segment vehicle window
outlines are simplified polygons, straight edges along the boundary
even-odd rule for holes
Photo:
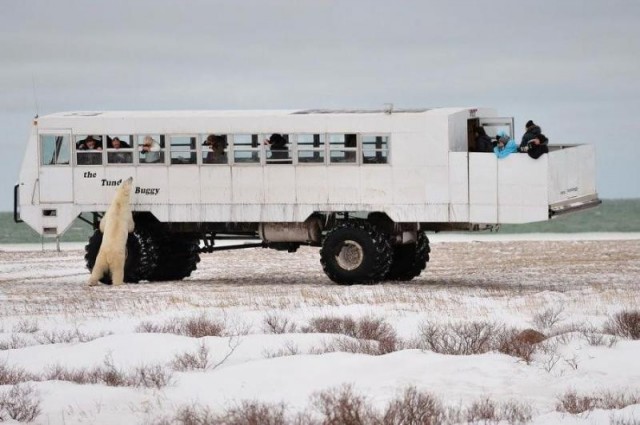
[[[215,134],[208,134],[204,139],[204,141],[201,147],[203,164],[228,164],[228,144],[227,135]]]
[[[389,136],[368,135],[362,135],[362,162],[365,164],[381,164],[388,163]]]
[[[171,164],[196,164],[196,158],[197,152],[196,148],[197,144],[197,136],[170,136],[170,146]]]
[[[325,163],[325,146],[326,138],[324,134],[298,134],[297,137],[298,163]]]
[[[165,144],[164,135],[152,134],[147,134],[145,135],[138,135],[137,139],[139,159],[140,164],[159,164],[164,163],[164,156]]]
[[[75,137],[76,143],[75,145],[76,149],[76,161],[77,165],[102,165],[103,137],[100,135],[78,135]]]
[[[260,146],[258,141],[259,139],[257,134],[238,134],[233,136],[233,155],[235,163],[260,163]]]
[[[292,162],[290,152],[289,134],[274,133],[264,138],[264,142],[266,153],[266,162],[269,164],[291,164]]]
[[[329,134],[330,163],[356,163],[357,147],[357,139],[356,134]]]
[[[40,135],[40,145],[41,165],[69,165],[70,153],[69,142],[69,135]]]
[[[132,135],[116,135],[112,134],[107,136],[107,163],[112,164],[131,164],[133,161],[133,149],[134,139]]]

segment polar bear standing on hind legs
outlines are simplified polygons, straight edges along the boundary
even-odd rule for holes
[[[126,179],[117,189],[113,201],[102,219],[100,223],[100,230],[103,234],[102,242],[88,283],[89,286],[97,285],[99,281],[106,273],[110,273],[113,285],[122,285],[124,280],[124,272],[128,234],[134,230],[134,222],[130,205],[130,197],[133,177]]]

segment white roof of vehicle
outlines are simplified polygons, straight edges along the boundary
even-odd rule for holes
[[[47,119],[51,118],[58,119],[89,118],[93,117],[108,118],[180,118],[235,117],[275,116],[298,115],[331,114],[365,114],[388,113],[387,109],[294,109],[292,110],[187,110],[173,111],[169,110],[163,111],[71,111],[54,113],[42,116],[40,119]],[[393,109],[392,114],[405,113],[449,114],[474,108],[459,108],[427,108]]]

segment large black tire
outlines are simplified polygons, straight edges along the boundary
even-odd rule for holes
[[[388,272],[391,263],[392,251],[387,235],[376,230],[376,228],[366,221],[350,221],[336,227],[327,234],[320,252],[322,267],[327,276],[333,281],[339,284],[367,284],[376,283],[382,280]]]
[[[430,256],[430,248],[428,238],[424,232],[419,231],[417,235],[417,242],[409,244],[394,246],[392,263],[388,273],[385,279],[400,281],[408,281],[420,275],[423,269],[425,269]]]
[[[157,267],[149,280],[154,281],[180,280],[191,275],[192,271],[196,270],[197,264],[200,260],[199,251],[199,239],[180,235],[163,235],[160,231],[155,234],[159,252],[159,262]]]
[[[148,230],[144,228],[136,228],[133,233],[129,233],[126,248],[126,256],[124,270],[124,282],[131,283],[137,283],[141,280],[148,280],[157,266],[158,258],[157,249]],[[103,237],[103,235],[97,228],[85,247],[85,254],[86,266],[91,272],[94,267]],[[107,274],[100,279],[101,283],[111,284],[111,276]]]

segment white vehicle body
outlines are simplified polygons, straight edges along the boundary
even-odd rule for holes
[[[54,113],[34,120],[15,193],[15,215],[43,236],[58,237],[68,229],[75,218],[84,213],[93,213],[95,223],[108,207],[118,183],[133,176],[132,210],[138,224],[151,218],[164,226],[162,232],[180,233],[204,240],[210,234],[212,244],[216,234],[254,235],[267,243],[295,243],[324,244],[324,234],[338,227],[358,227],[337,238],[361,237],[360,242],[344,242],[351,247],[388,239],[388,246],[377,250],[393,252],[378,262],[404,256],[393,245],[417,244],[411,254],[421,258],[412,266],[418,274],[428,260],[428,239],[419,232],[437,230],[481,229],[504,223],[522,223],[548,220],[554,214],[597,205],[594,147],[587,145],[549,146],[549,152],[537,160],[518,152],[500,160],[492,153],[474,152],[474,129],[480,126],[492,137],[499,128],[514,136],[513,119],[498,117],[494,109],[481,108],[444,108],[436,109],[372,111],[344,110],[89,112]],[[346,254],[339,254],[341,240],[337,241],[332,254],[324,253],[323,266],[335,256],[335,266],[350,272]],[[224,145],[223,161],[211,161],[209,147],[202,145],[212,137]],[[130,145],[118,152],[112,146],[116,136]],[[376,272],[360,281],[378,281],[385,276],[385,270]],[[104,142],[103,150],[80,151],[97,141]],[[275,140],[286,138],[284,151],[276,151]],[[360,217],[370,223],[353,225],[352,217]],[[359,281],[345,276],[332,280],[350,283]],[[356,260],[367,254],[356,249]],[[151,150],[155,153],[143,152],[146,142]],[[125,159],[116,163],[115,154]],[[136,280],[147,272],[138,272]]]

